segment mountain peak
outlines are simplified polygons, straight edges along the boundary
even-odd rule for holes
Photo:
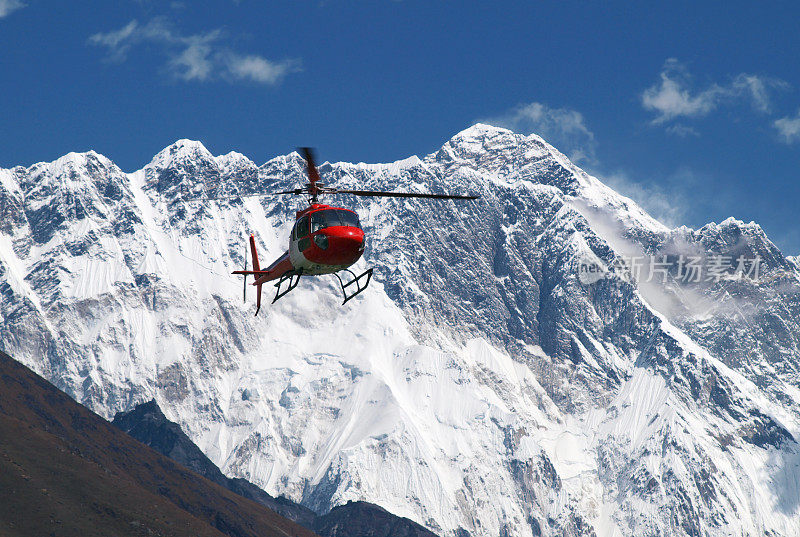
[[[207,151],[207,150],[201,141],[197,140],[185,139],[179,139],[165,149],[174,148],[181,148],[202,150]]]
[[[184,139],[179,139],[158,153],[147,167],[152,168],[166,168],[186,160],[191,160],[199,158],[205,160],[213,160],[214,158],[208,149],[199,141]]]
[[[516,142],[521,136],[508,129],[487,124],[481,123],[477,123],[459,132],[445,143],[444,147],[451,146],[477,146],[478,143],[485,148],[488,141],[497,139],[506,141],[499,146],[506,146],[510,142]],[[494,146],[498,144],[491,144]]]
[[[514,134],[513,131],[506,128],[478,122],[456,134],[453,138],[455,139],[460,138],[472,138],[490,136],[496,134]]]
[[[759,225],[753,221],[747,222],[747,223],[743,221],[731,216],[722,221],[720,224],[721,227],[736,227],[743,228],[760,229]]]
[[[762,236],[766,239],[766,235],[761,226],[753,221],[745,222],[732,216],[727,218],[719,223],[714,222],[710,222],[698,230],[698,233],[705,234],[727,232],[748,232],[752,234]]]
[[[215,162],[224,173],[232,173],[246,169],[256,169],[257,167],[253,161],[241,153],[234,151],[232,151],[226,154],[214,157]]]
[[[75,171],[81,169],[91,167],[92,164],[98,163],[105,167],[114,165],[111,160],[93,150],[84,152],[70,152],[51,162],[40,162],[35,164],[28,169],[32,171],[46,170],[53,175],[60,175],[65,172]]]

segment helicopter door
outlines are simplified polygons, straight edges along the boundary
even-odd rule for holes
[[[311,245],[311,240],[308,236],[310,231],[309,224],[309,216],[304,216],[298,220],[295,229],[295,240],[299,240],[298,245],[298,250],[301,252],[307,249]]]

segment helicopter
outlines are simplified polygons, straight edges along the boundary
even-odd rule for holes
[[[246,255],[244,269],[231,272],[244,278],[244,298],[246,302],[247,277],[252,276],[257,295],[255,316],[261,311],[262,285],[275,280],[276,293],[272,304],[292,291],[298,284],[301,276],[312,276],[332,274],[337,278],[343,293],[345,304],[367,288],[373,273],[373,267],[356,276],[349,268],[361,258],[365,248],[365,234],[356,212],[351,209],[319,203],[321,195],[347,194],[359,196],[474,200],[480,197],[472,195],[456,195],[360,190],[344,190],[324,185],[316,166],[311,148],[305,147],[299,149],[306,162],[308,182],[304,187],[286,191],[261,193],[256,195],[307,195],[308,206],[296,212],[295,221],[289,240],[289,249],[267,267],[261,268],[256,246],[255,235],[251,234],[249,240],[252,268],[248,270]],[[352,277],[346,282],[341,280],[340,272],[347,272]]]

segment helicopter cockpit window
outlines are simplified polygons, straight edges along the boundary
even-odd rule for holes
[[[309,219],[306,215],[298,220],[295,229],[295,238],[299,238],[307,236],[309,233]]]
[[[321,229],[332,226],[339,224],[335,220],[331,222],[329,217],[332,215],[328,214],[334,211],[325,210],[312,213],[311,218],[311,234]]]
[[[344,210],[337,210],[338,216],[341,223],[340,225],[360,228],[361,227],[359,219],[357,214],[353,212]]]
[[[345,210],[330,209],[315,212],[310,215],[311,220],[310,231],[312,233],[328,227],[339,226],[343,226],[360,227],[360,223],[357,214]]]

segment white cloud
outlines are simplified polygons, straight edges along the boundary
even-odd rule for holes
[[[742,73],[735,77],[731,85],[731,93],[734,95],[744,95],[749,96],[754,107],[761,112],[767,113],[771,111],[771,102],[769,94],[769,89],[783,89],[788,87],[787,83],[779,79],[762,77]]]
[[[632,199],[653,217],[670,227],[681,225],[687,221],[687,209],[691,204],[686,194],[674,186],[672,182],[668,186],[662,186],[662,182],[651,181],[647,183],[634,181],[626,173],[618,171],[608,174],[596,174],[601,181],[619,193]]]
[[[653,123],[662,123],[675,117],[684,116],[692,117],[706,114],[716,107],[720,92],[718,85],[692,96],[687,88],[687,77],[683,68],[676,60],[671,59],[666,62],[665,67],[660,76],[662,82],[645,90],[642,96],[642,103],[645,108],[660,113]]]
[[[89,38],[90,42],[95,44],[104,46],[109,49],[110,59],[117,61],[124,60],[125,56],[133,42],[134,33],[139,29],[137,21],[134,20],[118,30],[103,34],[99,33],[94,35]]]
[[[13,12],[27,6],[22,1],[18,0],[0,0],[0,18],[3,18],[9,15]]]
[[[250,55],[246,56],[241,56],[232,53],[225,55],[224,60],[227,70],[230,76],[236,79],[247,80],[268,84],[276,84],[289,73],[300,69],[300,62],[297,60],[285,60],[281,62],[273,62],[259,56]]]
[[[666,131],[671,134],[681,137],[695,136],[695,137],[699,136],[699,132],[695,129],[691,127],[685,125],[679,124],[674,124],[666,128]]]
[[[693,90],[691,77],[685,66],[676,59],[672,58],[666,61],[660,76],[660,82],[646,89],[641,96],[641,101],[644,108],[657,114],[652,123],[657,125],[666,123],[676,118],[683,117],[688,118],[705,116],[724,104],[735,104],[748,99],[756,110],[766,113],[771,110],[770,90],[787,88],[789,84],[779,79],[743,73],[732,78],[730,82],[722,85],[715,83],[702,90]]]
[[[780,136],[785,143],[789,144],[800,140],[800,109],[794,117],[784,117],[774,121],[773,125],[777,130]]]
[[[214,75],[217,62],[214,57],[214,42],[220,36],[215,32],[208,34],[191,36],[183,40],[180,52],[172,56],[169,63],[173,73],[179,78],[186,81],[197,80],[201,81],[210,79]]]
[[[527,134],[535,133],[568,155],[570,159],[577,163],[584,162],[592,163],[596,162],[595,150],[596,146],[594,134],[587,128],[582,114],[574,110],[563,108],[552,108],[539,102],[534,102],[527,104],[522,104],[499,116],[478,120],[481,122],[511,129],[516,132]]]
[[[274,85],[280,82],[286,74],[300,70],[299,60],[285,60],[281,62],[273,62],[261,56],[255,55],[240,55],[224,45],[224,35],[219,29],[203,33],[183,35],[163,19],[157,18],[142,26],[135,19],[118,30],[90,35],[89,42],[107,49],[109,61],[124,61],[132,47],[149,43],[162,46],[167,56],[166,70],[175,78],[186,81],[203,81],[217,79],[225,79],[231,81],[250,81],[270,85]]]

